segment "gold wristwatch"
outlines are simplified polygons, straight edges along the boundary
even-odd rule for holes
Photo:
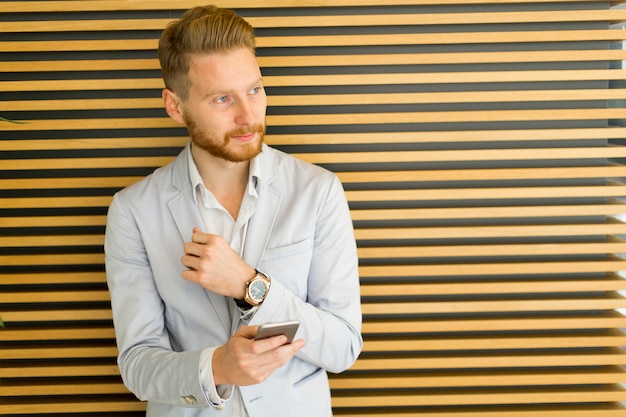
[[[264,301],[269,291],[271,282],[269,278],[264,274],[256,270],[255,271],[255,276],[246,283],[245,291],[245,295],[243,299],[235,299],[236,304],[243,309],[248,309],[259,305]]]

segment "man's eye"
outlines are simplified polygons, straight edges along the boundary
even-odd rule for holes
[[[226,103],[228,99],[228,97],[226,96],[221,96],[216,99],[216,102],[221,103]]]
[[[250,90],[250,94],[255,95],[261,90],[261,87],[257,86],[258,87],[255,87]]]

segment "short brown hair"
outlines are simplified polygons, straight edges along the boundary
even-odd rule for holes
[[[190,83],[188,76],[190,63],[190,55],[195,54],[219,53],[243,47],[255,52],[255,40],[252,26],[241,17],[231,10],[210,6],[201,6],[190,9],[183,14],[180,19],[170,23],[163,32],[159,41],[158,54],[165,86],[179,96],[183,101],[187,99]]]

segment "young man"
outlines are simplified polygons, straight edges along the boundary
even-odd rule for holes
[[[260,69],[256,61],[253,31],[249,24],[231,11],[214,7],[199,7],[190,10],[164,30],[158,47],[165,85],[163,97],[167,113],[175,121],[186,124],[192,141],[171,164],[159,169],[145,179],[116,194],[109,210],[105,244],[107,274],[119,351],[118,363],[126,386],[147,404],[147,416],[182,416],[319,417],[332,415],[327,372],[341,372],[352,365],[362,349],[360,299],[356,247],[349,211],[342,187],[335,174],[295,159],[264,144],[266,100]],[[254,341],[258,324],[296,319],[301,322],[295,341],[287,344],[284,335]]]

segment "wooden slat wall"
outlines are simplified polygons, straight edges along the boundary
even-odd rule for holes
[[[259,58],[269,95],[268,143],[337,172],[345,185],[358,239],[364,315],[364,353],[351,370],[332,378],[333,404],[337,416],[512,417],[625,417],[626,354],[623,279],[626,225],[619,218],[626,213],[626,147],[624,68],[626,31],[615,25],[626,20],[620,1],[541,0],[318,0],[233,0],[214,3],[236,9],[257,27]],[[186,142],[186,132],[166,117],[160,99],[161,80],[155,51],[160,30],[173,18],[199,1],[0,1],[0,116],[26,123],[0,123],[0,315],[7,324],[0,332],[0,416],[141,416],[145,406],[128,393],[120,381],[103,264],[102,247],[106,210],[113,193],[171,160]]]

